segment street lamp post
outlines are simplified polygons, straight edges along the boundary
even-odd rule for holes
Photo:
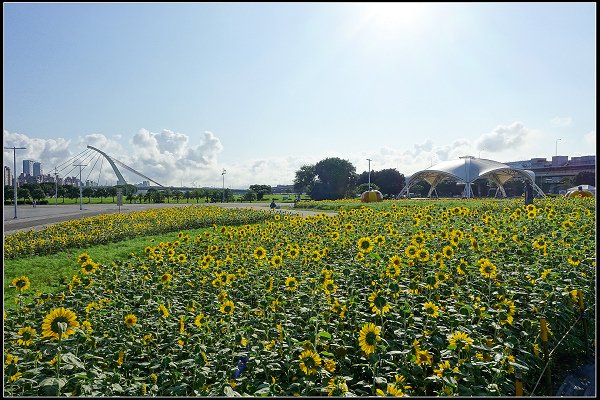
[[[563,139],[560,138],[556,139],[555,146],[555,155],[558,156],[557,145],[558,147],[558,141],[562,140]]]
[[[79,182],[80,196],[80,210],[82,210],[82,189],[81,172],[82,171],[81,168],[83,166],[87,166],[87,164],[74,164],[75,166],[79,166],[80,172]]]
[[[16,150],[19,149],[27,149],[23,147],[3,147],[6,149],[13,149],[14,164],[13,168],[14,168],[13,175],[13,179],[14,201],[14,219],[17,219],[17,189],[16,158]]]
[[[55,204],[58,205],[58,174],[56,166],[55,169]]]
[[[224,204],[225,200],[225,190],[224,181],[224,177],[226,173],[226,171],[224,168],[222,173],[223,181],[223,192],[222,201]]]
[[[370,162],[372,161],[371,159],[367,159],[369,163],[368,166],[369,164],[368,171],[368,188],[369,192],[371,190],[370,177]]]

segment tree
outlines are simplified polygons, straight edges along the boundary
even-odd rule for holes
[[[6,185],[4,188],[4,199],[5,201],[10,200],[12,205],[13,203],[14,205],[14,188],[10,186]]]
[[[62,202],[64,205],[65,200],[65,196],[67,193],[67,191],[65,187],[61,185],[62,186],[58,186],[57,191],[57,195],[61,197],[62,197]]]
[[[96,191],[96,196],[100,197],[101,203],[103,203],[103,197],[106,197],[108,194],[107,190],[104,188],[97,188]]]
[[[72,199],[79,197],[79,189],[77,186],[73,185],[68,185],[64,187],[66,192],[66,197]]]
[[[254,184],[256,185],[250,185],[248,189],[252,191],[256,194],[256,198],[258,201],[262,200],[265,194],[272,194],[272,187],[269,185],[262,185]]]
[[[166,189],[162,191],[162,196],[167,199],[167,202],[170,203],[170,198],[172,195],[172,193],[170,189]]]
[[[17,196],[18,198],[22,198],[24,202],[31,197],[30,191],[26,188],[25,188],[22,187],[17,189]]]
[[[91,197],[94,193],[94,189],[90,187],[85,187],[82,192],[82,194],[84,197],[88,197],[88,204],[92,203],[91,202]]]
[[[46,198],[46,194],[45,193],[41,187],[38,187],[32,190],[31,194],[32,197],[36,202],[44,200]]]
[[[186,190],[183,195],[183,196],[186,200],[186,203],[189,203],[189,200],[192,196],[192,192],[190,190]]]
[[[117,194],[117,188],[115,187],[109,187],[107,190],[107,195],[112,197],[112,203],[116,202],[115,201],[115,197]]]
[[[177,189],[173,191],[172,195],[175,199],[176,203],[178,203],[179,199],[182,197],[183,193],[179,190],[177,190]]]
[[[242,196],[242,200],[247,202],[251,202],[257,199],[257,195],[256,194],[253,190],[249,190]]]
[[[376,184],[379,188],[378,190],[384,195],[391,197],[397,196],[405,185],[405,176],[399,172],[395,169],[384,169],[380,171],[371,170],[371,185]],[[357,184],[368,183],[368,172],[364,171],[357,177]]]
[[[311,193],[311,197],[316,200],[321,200],[325,199],[334,200],[350,196],[352,195],[352,189],[355,185],[357,176],[355,171],[355,167],[348,161],[335,157],[322,160],[315,164],[314,170],[318,177],[319,181],[314,184]]]
[[[315,166],[313,165],[304,165],[295,173],[294,186],[294,190],[300,195],[303,193],[307,193],[311,192],[316,177]]]

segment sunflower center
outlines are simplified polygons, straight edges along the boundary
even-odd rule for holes
[[[374,345],[376,342],[376,334],[373,332],[371,331],[367,333],[365,337],[365,342],[370,345]]]
[[[379,295],[375,297],[374,302],[375,306],[380,309],[384,307],[385,306],[387,302],[386,303],[386,299]]]

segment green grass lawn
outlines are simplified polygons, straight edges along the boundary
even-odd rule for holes
[[[161,242],[177,240],[177,232],[138,237],[134,239],[108,244],[77,248],[46,256],[34,256],[18,259],[4,259],[4,307],[10,309],[15,308],[16,290],[10,286],[14,277],[27,276],[31,283],[31,287],[24,298],[32,298],[37,292],[48,293],[55,293],[64,289],[66,284],[71,280],[72,276],[80,272],[80,267],[76,260],[78,255],[84,252],[88,253],[94,261],[106,265],[115,260],[127,258],[130,253],[140,254],[144,252],[144,248],[149,245],[157,245]],[[202,228],[186,231],[192,238],[208,228]]]

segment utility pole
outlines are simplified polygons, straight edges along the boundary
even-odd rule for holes
[[[557,145],[558,147],[558,141],[560,141],[563,139],[559,138],[557,139],[556,140],[555,151],[555,155],[558,156]]]
[[[82,171],[81,168],[83,166],[87,166],[87,164],[74,164],[74,166],[79,166],[80,175],[79,178],[80,199],[80,210],[82,210],[82,189],[81,172]]]
[[[4,147],[4,149],[13,149],[14,166],[12,167],[14,168],[13,175],[13,180],[14,200],[14,219],[17,219],[17,180],[16,159],[16,150],[19,149],[27,149],[24,147]]]
[[[226,173],[226,171],[224,168],[222,173],[223,181],[223,192],[222,201],[224,204],[225,200],[225,190],[224,181],[224,177]]]
[[[371,190],[370,177],[370,162],[372,161],[371,159],[367,159],[369,163],[368,166],[369,164],[368,171],[368,188],[369,192]]]

